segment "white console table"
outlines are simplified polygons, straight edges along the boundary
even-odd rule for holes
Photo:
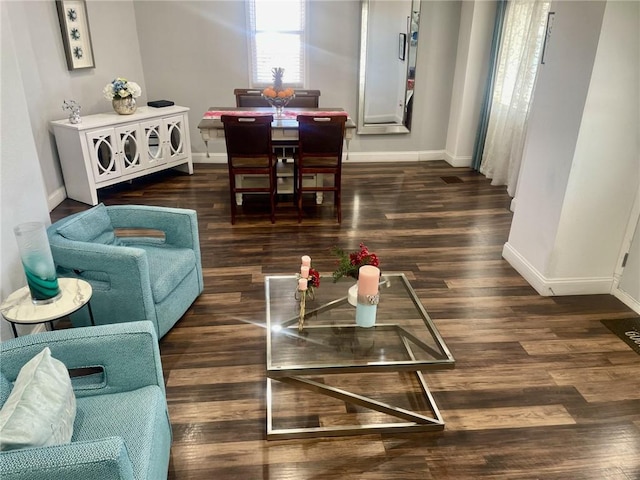
[[[98,204],[97,190],[101,188],[174,167],[191,174],[193,170],[188,122],[188,108],[179,106],[157,108],[140,106],[133,115],[120,115],[113,112],[84,116],[80,124],[71,124],[68,119],[51,122],[56,141],[64,178],[68,198],[92,205]]]

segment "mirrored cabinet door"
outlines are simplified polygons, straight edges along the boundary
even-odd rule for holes
[[[122,165],[125,172],[128,172],[144,168],[146,162],[143,162],[144,158],[141,154],[140,141],[140,131],[138,125],[131,126],[124,126],[116,129],[117,137],[119,141],[119,150],[122,161]]]
[[[113,128],[108,128],[87,133],[87,137],[90,148],[90,157],[94,172],[96,182],[107,180],[112,177],[116,177],[120,175],[121,171],[119,163],[117,160],[117,139]]]
[[[188,133],[184,132],[183,117],[179,116],[177,117],[173,117],[165,120],[168,136],[169,155],[173,159],[177,157],[182,157],[184,154],[184,137]]]
[[[145,160],[150,165],[154,165],[165,161],[165,154],[163,148],[164,139],[163,130],[163,123],[160,119],[156,121],[148,122],[142,124],[144,135],[144,145],[146,153]]]

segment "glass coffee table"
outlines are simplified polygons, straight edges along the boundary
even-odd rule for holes
[[[300,307],[296,294],[297,276],[267,276],[265,280],[267,340],[267,439],[278,439],[415,431],[444,430],[444,422],[426,383],[421,371],[454,368],[455,361],[404,273],[386,273],[381,276],[380,295],[375,326],[370,328],[358,327],[355,322],[355,308],[347,302],[347,290],[355,282],[344,279],[334,283],[332,278],[323,278],[312,298],[306,298],[303,330],[298,327]],[[393,383],[400,376],[406,392],[399,391]]]

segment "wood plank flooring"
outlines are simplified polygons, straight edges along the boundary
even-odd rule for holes
[[[440,479],[639,480],[640,472],[640,357],[600,323],[600,319],[638,316],[612,296],[540,297],[500,256],[511,225],[510,200],[503,187],[492,187],[485,177],[468,169],[451,168],[444,162],[345,165],[343,181],[343,224],[336,224],[330,196],[322,207],[306,200],[304,223],[299,226],[294,206],[284,200],[278,205],[276,225],[269,222],[267,208],[254,196],[239,210],[236,226],[230,226],[227,166],[196,164],[194,176],[165,172],[100,191],[100,198],[106,205],[135,203],[190,208],[198,211],[205,285],[205,291],[178,324],[160,342],[174,437],[169,479],[368,479]],[[265,388],[264,275],[295,273],[302,254],[310,254],[321,273],[329,276],[335,266],[329,248],[355,249],[362,241],[380,256],[382,270],[405,271],[456,359],[456,369],[424,374],[447,425],[444,432],[265,441]],[[358,386],[382,395],[405,397],[402,386],[413,390],[409,374],[398,376],[400,388],[377,377],[359,379]],[[332,410],[357,416],[359,412],[350,405],[329,405],[300,396],[299,403],[326,413],[326,422],[340,422]],[[53,221],[89,207],[67,199],[51,213]]]

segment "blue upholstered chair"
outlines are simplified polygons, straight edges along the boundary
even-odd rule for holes
[[[19,372],[23,365],[46,347],[50,348],[52,357],[63,362],[68,369],[87,367],[99,367],[103,370],[86,377],[71,377],[76,400],[76,412],[71,443],[44,447],[30,447],[0,452],[0,478],[15,480],[142,479],[155,480],[167,478],[172,435],[168,414],[162,368],[157,338],[153,325],[146,321],[122,324],[52,331],[25,336],[0,343],[0,406],[5,403]]]
[[[159,337],[163,337],[184,314],[203,289],[203,280],[196,211],[191,210],[140,205],[118,206],[99,205],[91,209],[69,216],[51,225],[47,230],[53,256],[59,276],[80,278],[89,282],[93,289],[91,305],[96,324],[151,320]],[[163,232],[164,238],[148,236],[119,237],[113,229],[149,229]],[[88,313],[82,311],[70,316],[74,326],[89,326]]]

